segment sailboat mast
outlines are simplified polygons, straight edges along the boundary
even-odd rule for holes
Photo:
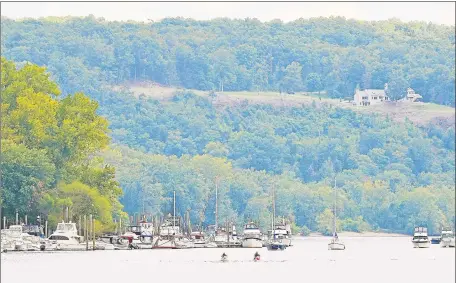
[[[337,189],[336,178],[335,176],[334,183],[334,207],[333,228],[333,237],[335,237],[336,231],[336,213],[337,205],[336,207],[337,193]]]
[[[176,212],[176,208],[175,203],[176,199],[175,194],[175,190],[173,193],[173,226],[177,225],[176,224],[175,220]]]
[[[272,228],[273,238],[275,239],[274,227],[275,221],[275,185],[273,185],[273,191],[272,195],[273,199],[273,207]]]
[[[218,177],[216,177],[215,188],[215,232],[217,235],[218,227]]]

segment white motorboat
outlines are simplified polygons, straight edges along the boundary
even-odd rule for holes
[[[4,250],[28,251],[34,251],[40,249],[40,238],[25,232],[22,225],[12,225],[7,229],[2,229],[2,242],[4,246]]]
[[[119,245],[128,245],[129,242],[136,247],[150,248],[153,243],[153,236],[154,232],[153,223],[145,221],[141,221],[138,225],[132,225],[128,226],[126,232],[122,235],[117,243]]]
[[[413,246],[415,248],[429,248],[430,246],[430,241],[428,237],[427,228],[425,227],[416,227],[415,226],[414,233],[412,240]]]
[[[194,247],[197,248],[217,248],[217,244],[215,242],[211,241],[208,240],[205,236],[204,232],[198,231],[190,233],[190,236],[193,242]]]
[[[337,188],[336,177],[334,180],[334,202],[333,221],[333,235],[331,240],[329,244],[328,245],[328,250],[345,250],[345,245],[341,240],[340,242],[339,238],[337,234],[336,227],[337,213],[336,215],[337,209]]]
[[[8,229],[2,229],[1,232],[1,250],[2,252],[9,251],[14,251],[15,249],[15,241],[11,234],[12,232]]]
[[[24,233],[23,233],[21,239],[16,241],[15,248],[16,250],[23,251],[39,251],[40,249],[40,238],[35,236]]]
[[[441,233],[441,238],[440,243],[441,247],[455,247],[455,236],[452,230],[450,229],[443,229]]]
[[[49,236],[48,241],[49,239],[49,244],[45,245],[44,249],[49,250],[49,249],[54,250],[86,250],[86,245],[83,241],[83,237],[79,236],[77,233],[76,223],[69,222],[67,223],[63,222],[57,224],[57,227],[54,233]]]
[[[249,222],[244,226],[244,230],[242,243],[242,247],[245,248],[261,248],[263,247],[262,238],[261,232],[258,226],[253,222]]]
[[[216,227],[215,225],[209,225],[207,228],[206,232],[209,236],[208,237],[208,242],[212,247],[214,243],[217,247],[223,248],[226,247],[240,247],[241,245],[241,241],[238,237],[237,235],[235,225],[231,226],[231,230],[227,231],[228,230],[224,227],[219,227],[217,228],[217,232],[215,231]]]
[[[282,240],[280,241],[287,246],[292,246],[291,233],[291,229],[289,224],[281,223],[276,223],[274,226],[274,230],[268,232],[269,235],[273,235],[276,239]]]

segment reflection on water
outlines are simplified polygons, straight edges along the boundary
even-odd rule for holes
[[[51,282],[59,278],[65,278],[64,283],[104,282],[108,283],[141,282],[207,282],[273,282],[285,281],[308,282],[377,282],[381,283],[412,282],[416,283],[423,282],[455,283],[455,249],[444,249],[432,244],[430,249],[414,249],[409,238],[394,238],[354,237],[344,239],[346,246],[346,251],[327,251],[328,238],[300,238],[294,240],[294,246],[284,251],[269,251],[265,248],[261,249],[208,249],[162,250],[101,251],[79,252],[52,252],[16,253],[2,254],[1,267],[1,282],[14,283],[21,282]],[[261,256],[261,261],[253,262],[253,254],[258,250]],[[229,262],[221,262],[220,257],[223,252],[228,254]]]

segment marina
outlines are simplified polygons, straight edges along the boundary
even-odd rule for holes
[[[92,251],[125,250],[149,250],[214,249],[239,248],[250,249],[254,251],[263,250],[269,251],[286,250],[294,246],[293,241],[301,236],[292,236],[291,228],[284,218],[276,222],[275,211],[275,197],[273,192],[271,228],[267,233],[263,233],[261,228],[253,221],[247,222],[244,226],[241,234],[237,234],[235,223],[227,221],[223,226],[210,225],[205,228],[200,225],[193,231],[187,214],[185,223],[179,218],[170,214],[160,220],[158,216],[149,219],[144,215],[137,219],[137,223],[133,223],[123,226],[121,220],[113,233],[96,234],[93,228],[95,221],[92,215],[81,217],[80,225],[69,220],[59,222],[54,230],[47,237],[44,231],[48,231],[47,222],[44,227],[37,224],[13,224],[1,230],[1,252],[69,252]],[[428,236],[427,227],[415,227],[411,243],[413,248],[428,248],[432,247],[449,248],[455,248],[455,238],[453,230],[449,228],[442,229],[441,236],[432,238],[437,244],[431,245],[431,240]],[[336,202],[334,202],[333,231],[327,250],[339,250],[343,252],[346,248],[345,243],[340,240],[336,228]],[[337,198],[336,189],[333,198]]]

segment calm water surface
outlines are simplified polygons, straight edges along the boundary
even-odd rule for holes
[[[293,247],[281,252],[261,249],[210,249],[113,251],[8,253],[1,256],[1,282],[12,283],[31,283],[51,282],[74,283],[99,282],[103,283],[148,282],[196,282],[201,283],[212,282],[259,282],[263,283],[270,282],[347,282],[412,283],[423,282],[455,283],[455,249],[444,249],[432,244],[430,249],[414,249],[408,237],[391,238],[384,237],[342,238],[346,245],[346,251],[327,251],[328,238],[295,238]],[[219,260],[222,252],[227,252],[230,261],[222,264]],[[261,262],[252,262],[253,256],[256,250],[261,254]]]

